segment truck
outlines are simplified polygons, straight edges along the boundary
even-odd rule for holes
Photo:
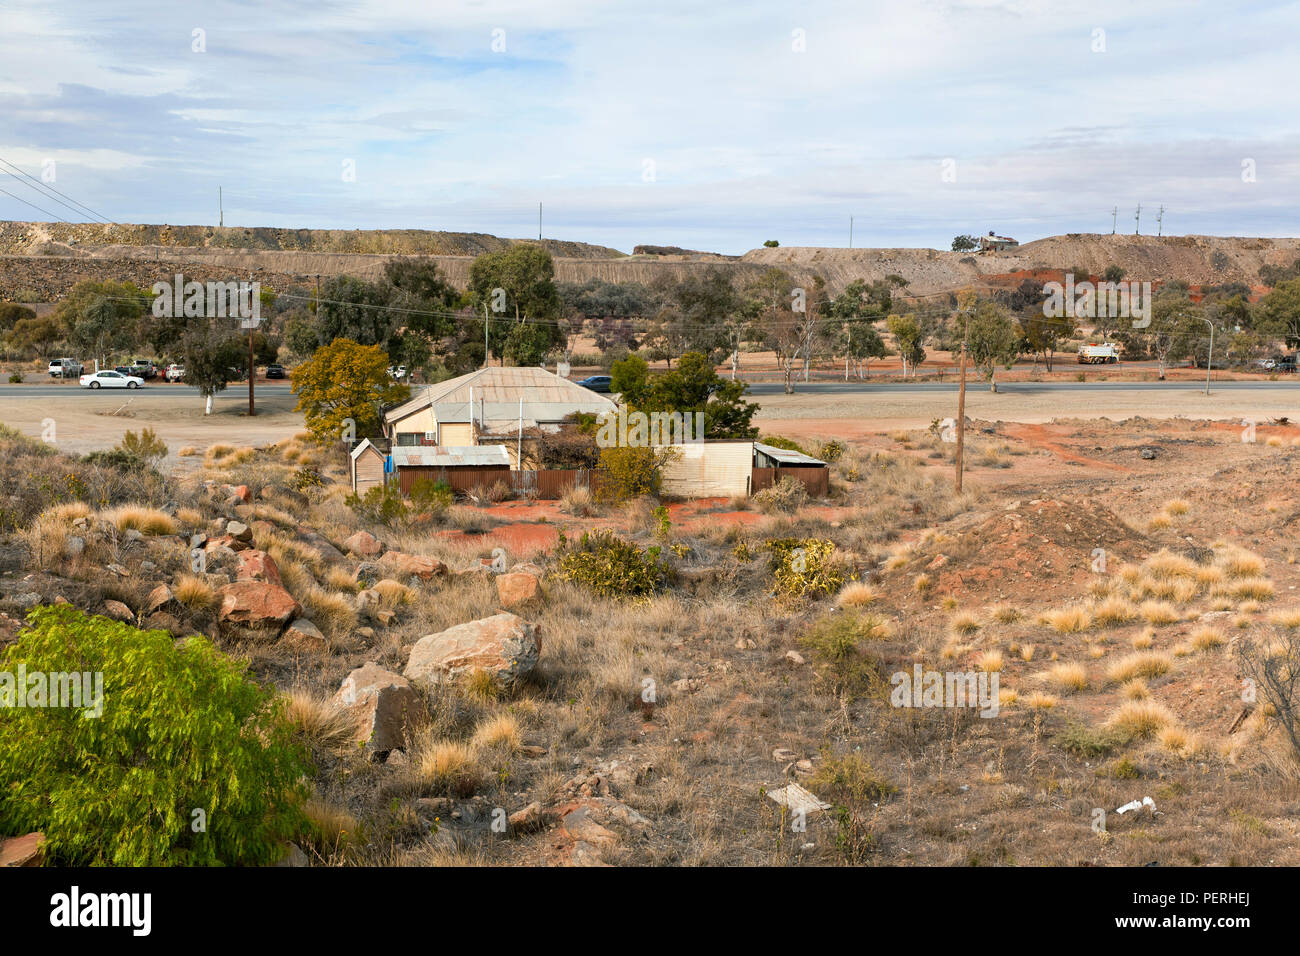
[[[1114,344],[1106,343],[1102,344],[1094,343],[1089,343],[1079,347],[1078,356],[1078,364],[1113,364],[1119,362],[1119,353],[1117,348]]]
[[[52,378],[78,378],[84,373],[84,366],[77,360],[70,358],[59,358],[49,361],[48,372]]]

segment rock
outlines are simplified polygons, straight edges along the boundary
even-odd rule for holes
[[[370,587],[385,576],[385,570],[375,562],[361,562],[353,575],[353,580],[364,587]]]
[[[29,610],[41,603],[41,594],[34,592],[22,592],[14,595],[10,598],[11,602],[23,610]]]
[[[535,801],[508,816],[509,827],[513,831],[524,833],[530,832],[540,829],[547,823],[547,815],[539,802]]]
[[[790,649],[785,656],[785,660],[786,660],[795,666],[803,666],[806,662],[804,657],[796,651]]]
[[[282,586],[267,582],[238,580],[219,589],[221,600],[219,619],[225,623],[260,630],[272,629],[277,632],[288,622],[302,613],[302,608]]]
[[[358,531],[343,542],[343,549],[362,558],[370,558],[377,557],[383,553],[385,545],[367,531]]]
[[[296,843],[289,843],[284,856],[277,862],[273,864],[275,867],[288,868],[302,868],[310,866],[309,859],[301,848]]]
[[[0,648],[17,640],[17,635],[22,626],[22,622],[15,619],[4,613],[0,613]]]
[[[540,654],[540,638],[537,627],[508,611],[481,620],[464,623],[420,639],[412,650],[404,674],[418,683],[437,685],[474,672],[490,673],[499,685],[508,687],[533,670]]]
[[[414,576],[426,581],[437,575],[445,574],[447,570],[446,565],[436,559],[424,556],[412,555],[395,551],[387,551],[376,563],[390,575],[403,580]]]
[[[45,838],[42,832],[33,832],[22,836],[10,838],[0,838],[0,867],[37,867],[43,863]]]
[[[372,662],[368,662],[345,677],[335,698],[336,704],[355,716],[358,722],[358,738],[371,753],[381,754],[404,747],[418,708],[418,694],[406,678],[391,672]]]
[[[204,548],[209,554],[222,550],[233,552],[243,551],[250,547],[248,543],[228,534],[223,534],[219,536],[211,538],[206,541]]]
[[[132,544],[138,543],[142,541],[144,537],[143,533],[137,529],[133,528],[129,528],[123,533],[123,537],[127,543]]]
[[[328,643],[321,632],[311,621],[304,618],[296,618],[289,624],[281,638],[282,643],[293,649],[306,653],[325,653],[328,649]]]
[[[1144,460],[1155,460],[1158,454],[1158,449],[1148,446],[1143,446],[1140,451],[1140,457]]]
[[[104,608],[104,614],[109,617],[116,620],[127,623],[132,623],[135,619],[135,615],[128,606],[118,600],[110,600],[105,601]]]
[[[258,581],[272,584],[283,587],[283,581],[274,560],[265,552],[254,548],[237,553],[238,564],[236,575],[236,581]]]
[[[495,579],[500,606],[507,609],[526,604],[538,598],[541,593],[540,582],[537,576],[526,572],[514,571],[497,575]]]
[[[408,766],[410,761],[405,752],[400,749],[394,749],[389,754],[384,763],[389,766],[402,767]]]
[[[354,604],[358,614],[362,616],[369,616],[379,609],[381,601],[381,595],[374,587],[364,589],[356,594]]]
[[[788,748],[777,748],[772,751],[772,759],[778,763],[791,763],[799,759],[798,753]]]
[[[105,566],[105,570],[119,577],[130,577],[130,571],[119,564],[112,563]]]
[[[307,526],[298,526],[298,537],[304,544],[312,549],[326,563],[338,565],[346,563],[346,557],[331,542],[318,532]]]
[[[234,520],[231,520],[226,523],[225,530],[225,534],[239,541],[246,543],[251,543],[253,539],[253,532],[251,527],[243,522]]]
[[[147,630],[163,630],[175,635],[180,635],[185,631],[185,627],[179,619],[170,613],[160,611],[152,614],[142,623],[141,628]]]
[[[395,612],[389,609],[382,609],[374,613],[374,618],[381,626],[390,627],[396,623],[397,617]]]
[[[537,745],[525,745],[520,748],[521,755],[530,759],[536,759],[544,756],[547,752],[547,748]]]
[[[701,683],[699,680],[692,678],[683,678],[676,681],[672,682],[671,687],[675,692],[684,693],[694,693],[699,690]]]
[[[249,489],[247,485],[241,485],[239,486],[226,486],[232,496],[239,499],[244,503],[248,503],[251,499]]]
[[[66,539],[64,547],[65,554],[71,557],[77,557],[84,553],[86,544],[84,537],[72,536]]]
[[[168,584],[162,583],[153,588],[147,597],[145,603],[145,613],[150,613],[164,609],[171,610],[177,603]]]

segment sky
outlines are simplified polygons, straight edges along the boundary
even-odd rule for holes
[[[418,228],[536,237],[540,202],[544,236],[616,247],[655,244],[738,254],[774,238],[784,246],[848,246],[851,217],[854,246],[949,248],[954,234],[995,232],[1025,241],[1066,232],[1111,232],[1114,207],[1120,231],[1153,232],[1163,204],[1163,233],[1295,237],[1300,206],[1300,118],[1294,99],[1300,53],[1300,3],[1175,0],[899,0],[895,2],[599,2],[595,0],[371,0],[211,0],[201,3],[130,0],[0,0],[0,157],[113,222],[216,224],[221,186],[226,225],[313,228]],[[35,194],[18,176],[0,174],[0,187],[71,221],[88,219]],[[54,219],[0,192],[0,219]]]

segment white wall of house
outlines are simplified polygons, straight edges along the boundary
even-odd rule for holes
[[[749,494],[752,473],[753,443],[746,441],[689,443],[673,446],[679,450],[677,458],[663,467],[663,494],[681,497],[726,497]]]

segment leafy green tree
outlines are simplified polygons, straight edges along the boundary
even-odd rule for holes
[[[649,375],[648,363],[642,357],[635,355],[628,355],[624,359],[614,362],[611,367],[611,392],[619,394],[625,404],[636,407],[644,403],[648,389]]]
[[[950,251],[959,252],[971,251],[977,248],[978,243],[974,236],[962,234],[955,237],[952,242]]]
[[[0,302],[0,334],[6,333],[12,329],[15,323],[21,320],[36,318],[36,312],[28,307],[9,302]]]
[[[1300,343],[1300,279],[1293,279],[1281,283],[1256,304],[1256,325],[1259,330],[1285,340],[1288,347],[1294,347]]]
[[[308,430],[316,441],[323,443],[339,441],[350,435],[360,438],[377,436],[380,431],[382,407],[403,401],[409,397],[409,387],[392,379],[388,374],[389,356],[376,345],[363,345],[346,338],[339,338],[317,350],[310,359],[292,372],[292,388],[298,399],[296,410],[304,413]]]
[[[94,692],[81,706],[0,707],[0,833],[44,832],[49,862],[65,866],[265,865],[281,857],[286,842],[304,830],[305,775],[311,770],[307,756],[293,738],[276,694],[249,680],[245,669],[201,637],[176,641],[165,630],[144,631],[100,617],[90,618],[67,604],[33,610],[19,639],[0,655],[0,674],[102,674],[102,713],[92,717]]]
[[[232,374],[232,369],[240,366],[246,359],[246,342],[230,325],[204,320],[192,320],[193,324],[182,339],[180,345],[184,370],[184,382],[197,388],[205,402],[205,414],[211,414],[215,395],[226,388]]]
[[[1103,278],[1106,282],[1117,283],[1123,280],[1126,274],[1124,269],[1116,264],[1108,265],[1103,274]]]
[[[396,314],[387,308],[390,303],[390,291],[383,283],[372,283],[350,276],[342,275],[328,278],[321,283],[321,293],[315,321],[312,326],[317,347],[325,346],[339,338],[345,338],[364,345],[375,345],[386,347],[396,328]],[[295,349],[305,343],[297,342]]]
[[[55,318],[66,331],[67,340],[72,347],[106,362],[112,352],[132,350],[145,339],[142,334],[145,317],[149,312],[150,297],[131,282],[99,282],[89,281],[77,284],[55,310]]]
[[[989,380],[991,393],[997,391],[995,376],[996,369],[999,365],[1009,368],[1014,364],[1019,354],[1020,338],[1015,324],[1003,309],[993,303],[985,301],[979,304],[972,315],[967,318],[967,351],[972,364]]]
[[[636,409],[646,412],[673,412],[688,414],[700,412],[704,413],[704,437],[711,439],[742,439],[758,437],[758,428],[752,425],[752,419],[759,406],[744,399],[749,387],[745,382],[722,379],[706,356],[698,352],[688,352],[681,357],[677,368],[650,378],[646,395]]]
[[[553,349],[564,346],[568,335],[561,321],[562,303],[554,278],[554,264],[549,252],[539,245],[528,243],[517,243],[504,250],[480,255],[470,267],[469,287],[480,332],[485,308],[488,316],[488,338],[492,351],[514,364],[526,365],[537,364]]]
[[[924,334],[922,327],[913,313],[905,315],[890,315],[887,320],[888,331],[894,336],[902,362],[902,372],[905,379],[910,365],[915,375],[915,368],[923,362],[926,354],[923,346]]]
[[[25,318],[17,320],[6,336],[7,347],[14,352],[34,352],[38,355],[46,355],[55,343],[62,340],[64,331],[60,323],[51,315],[42,317]]]
[[[1021,339],[1020,349],[1033,355],[1036,363],[1039,356],[1043,357],[1046,370],[1052,372],[1055,352],[1059,350],[1061,344],[1073,336],[1075,331],[1072,319],[1067,316],[1052,317],[1044,315],[1041,311],[1028,311],[1019,321],[1019,332]]]

